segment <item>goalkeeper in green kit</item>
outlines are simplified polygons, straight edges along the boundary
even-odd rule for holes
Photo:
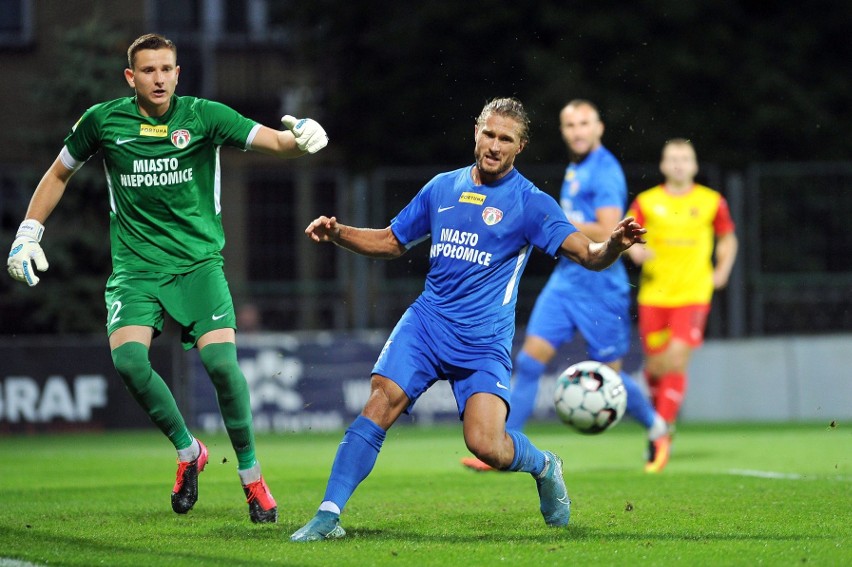
[[[219,148],[225,145],[291,159],[324,148],[328,141],[325,131],[315,120],[283,117],[284,131],[267,128],[214,101],[174,94],[180,70],[175,45],[163,36],[149,34],[136,39],[128,50],[128,67],[123,74],[136,95],[95,105],[86,111],[68,134],[62,151],[38,184],[12,246],[6,267],[12,277],[33,286],[39,282],[36,272],[49,268],[40,244],[46,220],[61,199],[70,178],[95,152],[102,150],[109,191],[111,248],[113,271],[106,285],[107,329],[113,362],[127,389],[177,449],[178,471],[171,497],[173,511],[182,514],[190,511],[198,497],[198,475],[208,462],[207,448],[190,433],[169,388],[151,366],[148,353],[152,339],[162,331],[165,311],[181,325],[183,348],[198,347],[202,362],[215,387],[224,423],[238,460],[238,471],[247,499],[252,522],[277,522],[277,505],[264,480],[256,456],[248,387],[238,364],[235,341],[236,320],[233,303],[223,269],[224,236],[220,212]]]

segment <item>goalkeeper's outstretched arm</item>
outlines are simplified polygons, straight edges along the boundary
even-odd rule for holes
[[[328,137],[321,125],[314,120],[308,118],[298,119],[287,114],[280,120],[287,130],[277,131],[262,125],[251,144],[252,149],[269,155],[286,158],[294,158],[307,154],[313,154],[324,148],[328,142]]]
[[[24,220],[19,227],[7,260],[7,270],[12,278],[26,283],[30,286],[35,286],[40,280],[35,271],[46,271],[49,265],[40,244],[44,229],[43,224],[55,208],[62,197],[74,170],[68,168],[58,156],[40,181],[32,197]]]
[[[40,181],[32,197],[25,217],[44,223],[60,201],[70,179],[76,170],[69,169],[58,156]]]

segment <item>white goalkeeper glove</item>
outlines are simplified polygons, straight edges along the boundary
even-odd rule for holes
[[[31,219],[27,219],[20,225],[7,260],[7,269],[12,278],[25,282],[31,287],[36,285],[39,281],[34,270],[46,271],[49,266],[44,253],[39,244],[45,227],[38,221]]]
[[[328,141],[328,137],[325,131],[319,123],[312,119],[307,118],[299,119],[289,115],[285,115],[281,120],[282,124],[293,133],[298,148],[303,151],[312,154],[316,153],[327,145]]]

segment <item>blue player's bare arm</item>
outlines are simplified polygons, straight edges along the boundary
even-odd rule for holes
[[[306,235],[316,242],[332,242],[350,251],[369,257],[383,259],[392,259],[397,258],[404,254],[406,249],[398,240],[392,230],[388,227],[380,229],[357,228],[338,223],[336,217],[320,216],[309,224],[305,231]]]
[[[616,261],[622,253],[636,243],[645,243],[643,236],[647,231],[632,217],[627,217],[618,223],[604,242],[594,242],[579,231],[571,234],[563,241],[559,252],[566,257],[591,270],[598,271],[605,269]]]

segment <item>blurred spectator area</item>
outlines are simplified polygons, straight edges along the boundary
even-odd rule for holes
[[[245,194],[243,226],[231,222],[227,260],[245,286],[240,290],[263,308],[265,324],[275,329],[374,328],[390,326],[422,289],[428,266],[428,244],[423,243],[396,261],[368,260],[327,245],[317,246],[301,234],[308,221],[320,214],[335,214],[343,223],[384,228],[430,177],[453,166],[437,165],[411,168],[386,167],[361,175],[321,168],[253,169],[246,174],[246,191],[233,191],[231,198]],[[708,331],[711,337],[852,331],[849,299],[852,288],[852,265],[843,250],[852,250],[849,233],[843,229],[842,216],[832,211],[852,210],[852,164],[785,163],[752,165],[745,172],[723,171],[715,164],[702,164],[699,181],[721,190],[729,202],[741,242],[740,255],[729,287],[716,295]],[[524,324],[538,293],[553,268],[553,261],[540,252],[533,255],[521,284],[518,307],[518,324]],[[543,189],[557,197],[564,164],[525,167],[521,162],[518,168]],[[655,164],[626,164],[631,197],[659,182]],[[630,267],[631,278],[635,284],[638,270]]]
[[[332,144],[317,156],[288,162],[234,150],[222,151],[223,217],[227,235],[226,269],[236,305],[252,304],[265,331],[388,328],[422,289],[428,266],[428,245],[424,243],[396,261],[374,261],[309,241],[302,231],[319,214],[335,214],[343,223],[383,228],[434,174],[464,165],[471,157],[472,119],[487,96],[503,95],[507,84],[528,104],[535,122],[534,143],[518,158],[517,167],[547,193],[557,197],[564,169],[564,149],[552,120],[568,93],[565,80],[602,105],[607,130],[604,142],[625,162],[630,198],[661,181],[655,162],[664,138],[695,130],[701,169],[699,181],[722,191],[730,202],[742,248],[729,287],[715,297],[708,330],[710,338],[852,331],[852,238],[845,219],[852,210],[852,162],[790,162],[789,140],[799,149],[844,156],[842,143],[806,144],[800,136],[831,136],[834,130],[824,115],[812,129],[768,114],[803,116],[794,103],[808,100],[819,113],[842,113],[846,106],[816,103],[821,93],[848,92],[827,81],[812,96],[780,97],[771,107],[748,95],[764,112],[743,111],[738,89],[717,88],[750,69],[690,63],[712,61],[715,53],[677,43],[697,59],[655,56],[681,27],[648,10],[640,16],[665,23],[643,48],[611,46],[605,29],[589,29],[596,56],[583,58],[572,46],[581,40],[541,21],[529,58],[511,61],[526,73],[526,84],[507,83],[498,75],[482,88],[465,91],[457,78],[483,70],[462,60],[476,40],[458,41],[440,22],[459,7],[439,10],[424,4],[406,10],[433,24],[403,33],[392,22],[374,18],[377,6],[340,6],[344,17],[364,15],[375,27],[358,28],[318,5],[287,0],[0,0],[0,99],[9,111],[6,142],[0,146],[0,238],[10,244],[38,179],[57,154],[68,129],[91,103],[131,93],[122,79],[128,42],[147,30],[163,33],[177,41],[182,69],[178,93],[215,98],[274,128],[283,113],[317,118],[328,128]],[[6,334],[102,332],[106,314],[101,293],[110,270],[108,250],[108,198],[98,155],[74,177],[59,207],[48,222],[43,244],[52,267],[34,289],[0,277],[0,306]],[[680,18],[717,18],[720,51],[741,49],[720,39],[735,38],[753,55],[738,60],[767,70],[753,86],[776,92],[820,79],[813,58],[805,58],[809,81],[794,81],[798,60],[778,56],[790,69],[763,62],[763,36],[787,17],[782,9],[756,22],[745,12],[680,14]],[[519,292],[518,324],[523,326],[554,262],[538,252],[532,256]],[[658,65],[686,65],[653,71],[655,79],[631,84],[629,75],[607,74],[594,66],[608,54],[626,68],[642,68],[646,55]],[[688,108],[668,108],[664,79],[677,76],[677,88],[690,86],[713,94],[712,105],[693,95]],[[439,73],[422,74],[412,66],[423,49],[440,60]],[[444,34],[436,46],[418,43],[417,29]],[[755,34],[722,34],[745,22],[755,25]],[[519,44],[511,42],[493,58],[515,58]],[[739,126],[737,139],[719,117]],[[552,75],[557,56],[567,73]],[[442,91],[444,79],[454,86],[451,93]],[[602,18],[608,9],[588,6]],[[835,35],[809,35],[815,42]],[[553,5],[549,19],[563,9]],[[843,79],[832,69],[829,79]]]

